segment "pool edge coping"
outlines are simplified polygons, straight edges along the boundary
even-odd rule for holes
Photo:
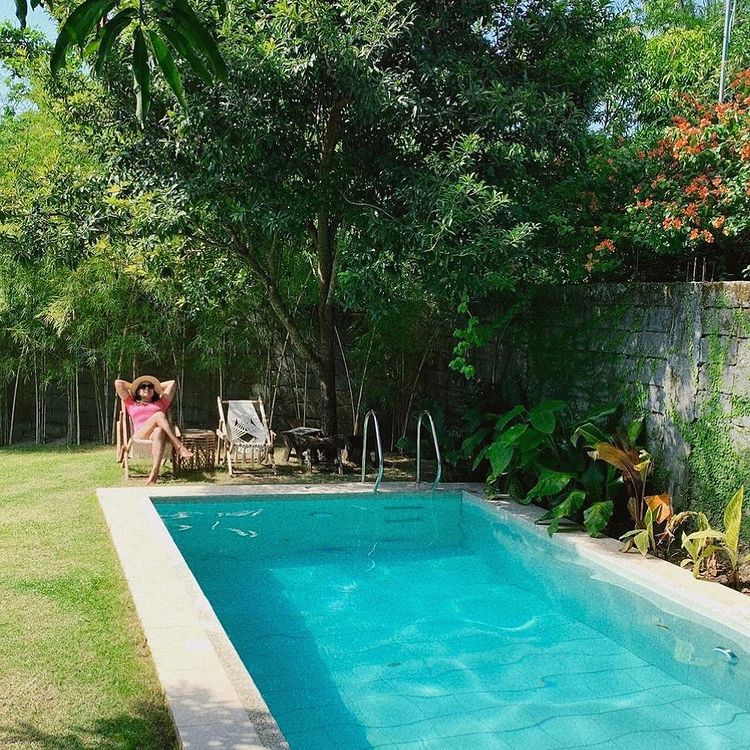
[[[359,494],[372,492],[371,486],[358,483],[332,484],[240,485],[191,485],[176,487],[99,488],[97,494],[125,579],[129,588],[176,731],[180,746],[188,750],[203,750],[208,746],[229,750],[288,750],[289,746],[254,682],[152,502],[161,498],[200,499],[210,496],[241,497],[258,494],[268,495]],[[410,482],[391,482],[380,486],[379,495],[394,492],[431,492],[429,483],[417,488]],[[481,485],[461,483],[440,486],[438,492],[468,492],[477,498],[483,493]],[[209,701],[213,702],[212,716],[207,716],[206,707]],[[164,608],[170,608],[165,619]]]
[[[201,750],[216,741],[216,747],[237,750],[289,750],[285,739],[248,672],[154,506],[152,499],[262,495],[362,494],[372,485],[350,484],[237,485],[229,486],[205,485],[146,488],[98,488],[97,495],[140,620],[181,746],[187,750]],[[720,631],[729,631],[750,648],[750,598],[719,584],[694,579],[690,572],[664,560],[619,552],[620,543],[607,537],[594,539],[581,532],[556,533],[549,542],[567,549],[572,547],[577,554],[635,585],[641,594],[654,594],[687,609]],[[531,527],[536,534],[547,536],[546,529],[534,523],[545,511],[531,506],[521,506],[507,499],[486,500],[482,484],[442,484],[438,491],[466,493],[499,515]],[[429,485],[418,488],[407,482],[393,482],[381,485],[380,492],[430,492]],[[205,713],[208,699],[215,703],[210,717]],[[163,610],[171,607],[165,622]],[[155,581],[154,570],[161,575]]]

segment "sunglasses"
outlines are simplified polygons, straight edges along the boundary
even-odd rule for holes
[[[154,388],[153,384],[149,383],[143,383],[139,385],[139,390],[142,389],[149,389],[153,390]]]

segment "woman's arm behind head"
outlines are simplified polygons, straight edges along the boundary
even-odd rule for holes
[[[114,383],[115,388],[116,392],[120,399],[124,401],[131,397],[130,391],[131,383],[125,380],[116,379]]]
[[[166,401],[170,403],[173,399],[175,395],[176,391],[177,384],[175,380],[171,380],[167,381],[162,381],[161,385],[163,389],[162,398]]]

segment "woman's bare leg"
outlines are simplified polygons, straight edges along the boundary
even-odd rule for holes
[[[157,428],[161,429],[164,435],[172,444],[175,449],[179,454],[181,458],[188,459],[192,458],[193,453],[188,449],[184,445],[175,434],[166,416],[163,412],[158,412],[150,417],[133,435],[134,438],[140,438],[151,439],[151,435]]]
[[[158,427],[150,433],[150,438],[153,442],[152,449],[152,466],[151,471],[147,479],[146,484],[148,485],[157,483],[158,479],[167,438],[162,428]]]

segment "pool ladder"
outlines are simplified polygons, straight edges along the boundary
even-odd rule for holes
[[[435,428],[434,421],[429,411],[425,410],[420,413],[417,421],[416,468],[416,485],[420,484],[421,460],[421,430],[423,418],[427,415],[430,425],[437,464],[436,473],[431,489],[435,490],[440,482],[442,470],[441,456]]]
[[[377,492],[382,481],[384,469],[383,451],[378,419],[374,410],[369,410],[365,416],[363,428],[362,463],[361,482],[365,482],[366,475],[367,447],[368,427],[371,416],[374,425],[379,465],[373,491]],[[421,468],[421,433],[423,417],[427,417],[429,421],[437,463],[436,474],[431,489],[435,490],[440,482],[442,471],[442,461],[435,428],[434,421],[429,411],[425,410],[420,413],[417,423],[417,432],[416,485],[420,484]]]
[[[365,483],[367,451],[367,446],[368,424],[371,416],[372,417],[375,429],[376,443],[377,447],[379,464],[378,471],[373,491],[377,492],[382,481],[384,466],[382,444],[378,420],[374,410],[370,410],[365,416],[363,428],[362,463],[362,483]]]

